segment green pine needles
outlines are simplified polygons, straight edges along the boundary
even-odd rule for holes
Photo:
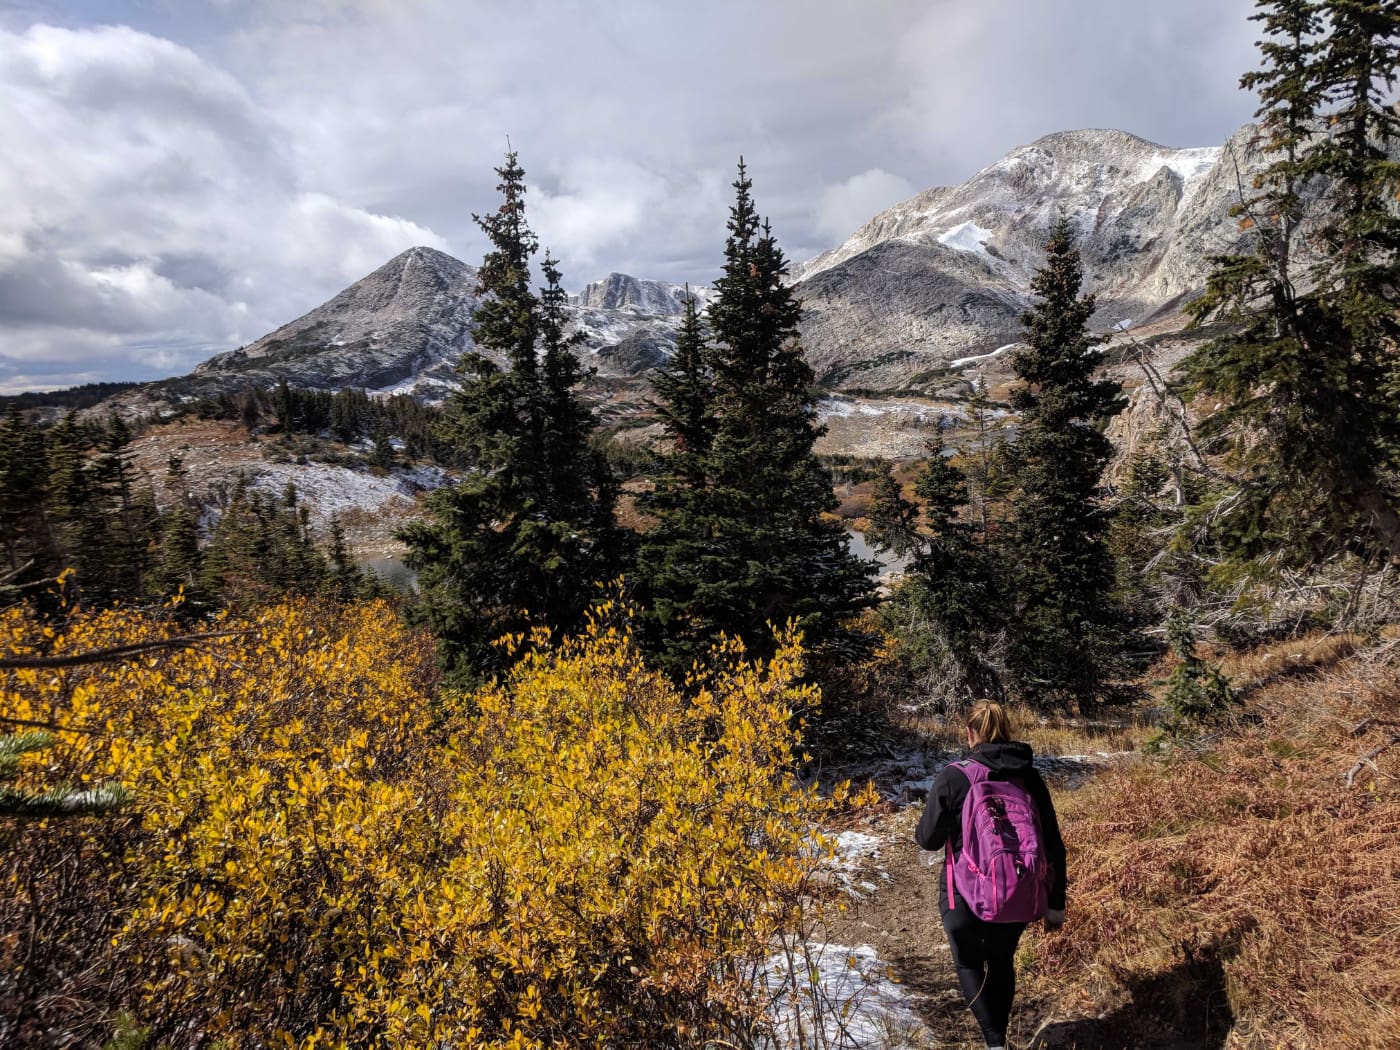
[[[498,170],[502,203],[496,211],[474,218],[492,244],[478,271],[482,301],[474,315],[477,353],[465,355],[460,370],[464,381],[445,409],[439,433],[467,474],[461,484],[435,492],[429,500],[430,519],[404,527],[397,535],[409,547],[408,564],[419,572],[419,614],[437,633],[443,667],[458,682],[473,682],[503,669],[519,654],[496,639],[541,627],[557,633],[577,627],[600,586],[618,573],[622,546],[613,511],[616,490],[604,461],[589,443],[595,419],[576,391],[583,373],[564,330],[563,309],[567,302],[558,268],[547,254],[540,269],[546,284],[538,295],[532,290],[530,265],[539,243],[526,222],[524,172],[512,151]]]
[[[1217,450],[1234,478],[1196,515],[1223,556],[1214,567],[1214,582],[1273,577],[1280,569],[1311,569],[1345,552],[1392,559],[1400,554],[1400,521],[1395,480],[1400,448],[1400,394],[1394,351],[1400,332],[1400,220],[1395,207],[1400,168],[1389,154],[1400,123],[1390,103],[1400,57],[1400,12],[1394,4],[1341,0],[1263,0],[1255,17],[1263,25],[1262,68],[1241,80],[1259,91],[1261,140],[1271,159],[1252,196],[1237,207],[1242,227],[1254,232],[1253,250],[1216,259],[1205,296],[1192,306],[1197,322],[1223,321],[1228,331],[1193,354],[1182,366],[1190,392],[1206,411],[1199,434]],[[1314,262],[1299,262],[1305,234],[1316,250]]]
[[[885,623],[900,639],[929,700],[948,707],[979,697],[1010,695],[1039,706],[1083,706],[1113,698],[1127,668],[1123,655],[1133,635],[1128,616],[1117,599],[1117,564],[1107,542],[1112,521],[1099,487],[1112,450],[1102,425],[1123,407],[1118,384],[1095,378],[1098,339],[1087,332],[1094,298],[1081,295],[1082,270],[1070,227],[1062,219],[1048,240],[1046,262],[1031,281],[1037,303],[1024,317],[1025,341],[1011,356],[1019,382],[1010,399],[1021,415],[1015,441],[991,443],[986,390],[975,390],[972,416],[978,444],[964,460],[975,470],[977,492],[969,492],[969,475],[946,455],[941,432],[930,445],[930,455],[916,467],[916,505],[905,500],[890,474],[877,483],[868,536],[881,548],[911,555],[911,566],[885,613]]]
[[[1187,615],[1179,609],[1167,621],[1167,642],[1177,661],[1171,673],[1165,698],[1168,709],[1167,731],[1177,737],[1191,726],[1199,726],[1223,715],[1236,703],[1237,698],[1227,679],[1217,667],[1196,656],[1193,626]]]
[[[1035,703],[1069,704],[1103,698],[1119,670],[1119,656],[1128,637],[1123,614],[1112,600],[1117,568],[1106,541],[1111,522],[1100,492],[1102,475],[1113,451],[1102,427],[1125,406],[1118,383],[1094,378],[1099,362],[1095,347],[1104,340],[1090,335],[1087,326],[1094,309],[1094,296],[1081,296],[1082,268],[1068,221],[1061,219],[1048,241],[1046,262],[1031,281],[1036,304],[1024,317],[1025,341],[1012,355],[1012,364],[1020,383],[1011,393],[1011,406],[1020,413],[1019,433],[1012,447],[1010,473],[1014,491],[1010,520],[998,545],[1008,585],[1010,636],[1006,664],[1014,692]]]
[[[0,734],[0,817],[38,819],[42,818],[92,816],[111,812],[127,800],[130,794],[118,785],[108,785],[86,788],[76,788],[66,785],[35,789],[21,787],[14,784],[21,771],[21,761],[25,756],[49,750],[55,745],[56,739],[52,733],[40,729],[10,734]]]
[[[724,269],[707,312],[708,334],[691,302],[686,311],[674,360],[656,383],[660,412],[671,446],[664,473],[644,507],[658,523],[641,541],[634,581],[647,609],[648,637],[662,664],[682,676],[722,633],[739,638],[757,655],[771,651],[775,628],[795,620],[814,652],[851,654],[862,644],[843,621],[872,602],[872,568],[850,553],[844,528],[827,514],[837,506],[829,471],[815,457],[812,446],[820,435],[812,373],[797,337],[801,306],[783,278],[788,266],[768,224],[760,219],[751,197],[751,182],[741,161],[729,220]]]

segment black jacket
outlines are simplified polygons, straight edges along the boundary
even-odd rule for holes
[[[1053,910],[1064,910],[1066,894],[1066,852],[1050,794],[1044,780],[1032,766],[1033,752],[1028,744],[1016,742],[978,744],[969,757],[991,770],[991,779],[1013,779],[1022,783],[1038,807],[1045,848],[1054,873],[1049,890],[1048,907]],[[962,808],[970,787],[966,773],[951,763],[939,773],[928,796],[925,808],[915,833],[915,840],[924,850],[935,850],[950,844],[955,853],[962,849]],[[940,896],[946,898],[946,879],[940,878]]]

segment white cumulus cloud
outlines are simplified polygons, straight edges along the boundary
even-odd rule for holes
[[[103,376],[149,376],[184,371],[210,353],[247,342],[292,318],[413,244],[444,245],[440,236],[410,220],[378,214],[300,184],[288,157],[284,134],[236,79],[183,46],[130,28],[63,29],[40,25],[21,33],[0,32],[0,138],[7,146],[0,154],[0,389],[52,386]]]
[[[919,189],[906,179],[878,168],[871,168],[822,191],[816,214],[816,224],[819,230],[837,242],[844,239],[881,211],[916,194]]]

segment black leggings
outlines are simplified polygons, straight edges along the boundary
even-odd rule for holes
[[[949,940],[952,958],[965,999],[981,1029],[988,1047],[1005,1046],[1006,1032],[1015,991],[1014,955],[1020,938],[1026,927],[1026,923],[989,923],[976,918],[960,896],[955,895],[954,907],[949,909],[947,901],[941,901],[942,921]]]

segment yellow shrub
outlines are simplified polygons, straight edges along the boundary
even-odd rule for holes
[[[121,1007],[171,1045],[430,1046],[672,1045],[737,1034],[754,1021],[752,967],[795,919],[813,861],[802,844],[820,803],[786,776],[795,734],[790,711],[813,698],[795,683],[801,665],[794,643],[759,667],[730,652],[729,671],[691,700],[644,667],[626,629],[599,623],[560,649],[529,655],[502,685],[433,704],[430,640],[403,629],[382,603],[329,611],[297,603],[218,628],[249,632],[205,648],[62,672],[11,672],[0,713],[101,732],[64,734],[57,767],[34,774],[124,783],[136,798],[132,816],[107,821],[3,827],[6,904],[0,906],[0,972],[9,951],[29,967],[0,980],[0,999],[89,1035]],[[158,637],[168,628],[139,614],[110,611],[78,619],[56,640],[19,610],[0,619],[11,652],[40,644],[63,653]],[[70,855],[84,859],[66,883],[50,869]],[[20,1033],[15,1016],[0,1016],[0,1036]],[[67,925],[34,925],[38,914],[67,916]],[[29,928],[50,929],[47,942],[26,940]]]

